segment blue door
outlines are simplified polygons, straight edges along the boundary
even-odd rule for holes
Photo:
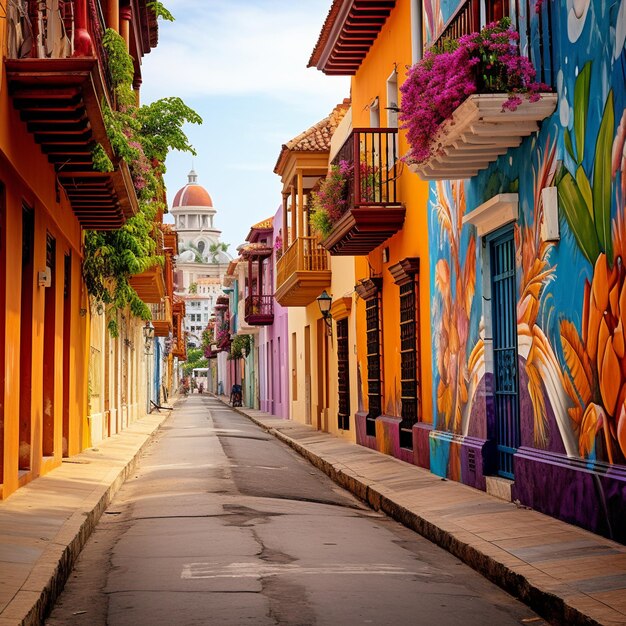
[[[513,456],[520,444],[519,406],[518,389],[518,362],[517,339],[515,252],[514,235],[512,227],[490,238],[492,309],[495,393],[496,431],[498,474],[509,479],[514,479],[513,464]]]

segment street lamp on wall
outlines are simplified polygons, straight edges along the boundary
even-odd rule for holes
[[[332,316],[330,312],[332,301],[332,297],[324,290],[316,299],[322,316],[328,328],[328,334],[331,335],[332,333]]]
[[[147,355],[151,354],[152,342],[154,338],[154,327],[149,319],[143,327],[144,344],[145,352]]]

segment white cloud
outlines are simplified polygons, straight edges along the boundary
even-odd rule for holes
[[[336,97],[337,89],[344,89],[347,96],[349,83],[347,78],[327,77],[317,70],[306,67],[322,26],[329,4],[328,0],[308,1],[304,3],[285,0],[263,0],[259,2],[187,1],[178,0],[168,4],[176,18],[175,24],[161,23],[158,47],[144,61],[144,93],[158,98],[160,88],[184,97],[262,94],[285,100],[307,97]]]

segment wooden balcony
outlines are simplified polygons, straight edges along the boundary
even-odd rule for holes
[[[140,299],[146,303],[153,304],[157,304],[161,303],[166,294],[166,290],[163,266],[158,263],[140,274],[132,276],[129,281],[131,286],[135,289]]]
[[[366,255],[377,247],[402,228],[405,216],[405,208],[397,199],[397,179],[400,171],[397,148],[397,129],[371,129],[355,129],[348,138],[333,160],[333,165],[348,164],[352,171],[348,195],[348,210],[334,226],[330,235],[320,243],[333,255]]]
[[[186,340],[184,336],[182,338],[178,338],[178,341],[173,341],[171,352],[172,356],[178,358],[179,361],[186,361],[187,357]]]
[[[246,323],[251,326],[265,326],[273,324],[274,318],[273,306],[274,298],[272,295],[248,295],[245,300],[245,307],[244,318]]]
[[[31,9],[23,14],[21,29],[8,20],[9,42],[5,65],[10,96],[28,130],[57,172],[59,184],[63,187],[79,223],[86,229],[109,230],[118,228],[131,216],[138,212],[138,204],[128,166],[115,157],[106,130],[101,103],[110,103],[112,99],[101,35],[105,28],[100,12],[87,11],[86,0],[66,1],[57,12],[50,12],[44,21],[34,8],[38,3],[28,3]],[[94,171],[92,149],[99,143],[113,164],[114,171],[106,173]],[[29,48],[23,35],[29,28],[35,36]],[[58,40],[48,41],[48,32],[56,32]],[[38,32],[45,21],[47,28]]]
[[[298,237],[287,249],[277,263],[277,288],[274,296],[277,302],[283,306],[308,306],[325,289],[330,287],[331,279],[328,252],[320,245],[315,237]]]
[[[168,337],[173,330],[173,322],[171,302],[169,296],[165,296],[162,302],[157,304],[152,304],[150,307],[152,315],[152,322],[155,332],[155,336],[164,337]]]
[[[186,348],[186,337],[184,329],[185,303],[183,299],[175,295],[172,302],[173,332],[172,355],[181,361],[185,361],[187,357]]]
[[[424,180],[464,179],[472,177],[510,149],[519,146],[523,139],[539,129],[539,123],[555,111],[558,95],[546,92],[539,101],[533,103],[526,100],[514,111],[503,110],[502,105],[508,98],[508,94],[474,94],[464,101],[441,127],[433,139],[432,157],[423,162],[409,167]]]

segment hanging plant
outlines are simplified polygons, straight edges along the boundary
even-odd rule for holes
[[[527,94],[531,102],[540,99],[540,92],[550,91],[550,86],[534,81],[536,73],[529,59],[518,52],[519,35],[511,25],[510,17],[484,26],[481,31],[462,36],[457,40],[447,40],[441,48],[427,51],[419,62],[409,69],[405,83],[401,86],[402,100],[400,115],[411,149],[407,160],[412,163],[420,163],[430,158],[432,139],[444,121],[448,119],[467,97],[475,93],[508,93],[509,97],[502,107],[514,111],[522,102],[521,94]]]

